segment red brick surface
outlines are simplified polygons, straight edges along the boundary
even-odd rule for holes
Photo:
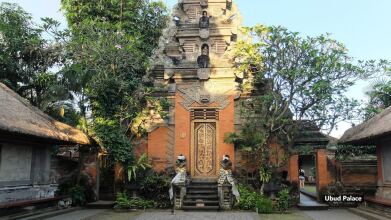
[[[324,190],[325,190],[329,183],[329,175],[327,167],[327,158],[326,149],[319,149],[316,151],[316,155],[317,167],[316,165],[317,173],[316,179],[317,183],[317,191],[320,192]]]
[[[153,131],[148,134],[148,141],[147,145],[148,147],[147,151],[150,162],[156,172],[161,172],[165,171],[167,164],[167,149],[168,128],[166,127],[160,127]]]

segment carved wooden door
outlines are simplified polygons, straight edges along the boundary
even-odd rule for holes
[[[196,122],[198,123],[194,123],[194,165],[194,175],[200,177],[211,177],[216,175],[216,127],[215,123],[200,123]]]

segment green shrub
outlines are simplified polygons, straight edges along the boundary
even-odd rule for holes
[[[129,203],[129,199],[127,195],[125,194],[127,193],[117,193],[116,198],[115,204],[116,202],[115,208],[123,208],[128,207]]]
[[[276,204],[277,208],[280,212],[284,212],[288,210],[290,206],[290,193],[288,189],[286,188],[278,192],[277,197],[277,202]]]
[[[116,203],[115,208],[120,208],[124,209],[135,208],[139,209],[154,208],[156,205],[155,201],[143,199],[141,198],[137,198],[133,199],[129,198],[127,194],[125,193],[117,193],[116,199]]]
[[[263,196],[259,196],[256,203],[256,206],[258,213],[268,214],[273,212],[274,211],[273,204],[272,200],[268,198]]]
[[[157,208],[166,208],[171,207],[171,205],[168,192],[170,187],[171,179],[166,175],[159,175],[155,173],[151,173],[145,177],[141,183],[141,194],[144,198],[156,201]]]
[[[253,210],[255,209],[258,197],[259,196],[254,190],[247,186],[239,185],[238,188],[240,195],[240,199],[238,205],[239,209],[246,210]]]
[[[372,156],[376,156],[376,146],[362,146],[344,145],[337,145],[337,149],[335,153],[336,159],[341,161],[346,160],[350,158],[354,158],[357,157],[362,159],[367,158],[372,155]]]
[[[86,201],[85,190],[85,188],[79,185],[75,185],[69,189],[69,193],[71,196],[72,200],[72,204],[75,205],[85,205]]]
[[[266,197],[261,195],[256,192],[251,188],[247,186],[239,185],[238,187],[240,195],[240,199],[238,205],[239,208],[243,210],[255,210],[257,209],[259,213],[272,213],[273,211],[273,204],[272,200]]]

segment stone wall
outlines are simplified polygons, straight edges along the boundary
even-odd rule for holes
[[[30,181],[31,177],[30,176],[31,171],[32,151],[32,146],[27,146],[12,144],[1,144],[0,165],[0,182],[21,181]]]
[[[391,146],[387,146],[385,145],[381,147],[382,167],[382,171],[383,183],[386,183],[391,184],[391,158]]]
[[[345,161],[339,162],[340,166],[339,171],[339,179],[345,186],[350,187],[377,187],[377,166],[376,161],[362,161],[358,160],[356,161]]]
[[[391,156],[391,147],[389,143],[386,142],[382,142],[384,143],[380,143],[377,147],[378,165],[378,185],[379,187],[377,191],[376,196],[386,199],[391,199],[391,172],[390,170],[391,164],[390,160]]]
[[[57,189],[56,185],[51,185],[49,176],[50,170],[50,147],[43,145],[34,145],[22,143],[0,143],[2,152],[0,170],[1,168],[0,181],[0,204],[4,204],[12,202],[26,201],[51,198],[54,196]]]

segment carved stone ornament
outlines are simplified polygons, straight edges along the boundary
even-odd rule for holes
[[[200,80],[208,80],[210,77],[210,68],[200,68],[198,69],[197,70],[197,75]]]
[[[200,0],[200,3],[201,7],[207,7],[208,5],[208,0]]]
[[[223,93],[217,94],[212,94],[206,91],[200,86],[190,86],[192,87],[180,88],[176,88],[179,93],[179,94],[183,99],[183,101],[179,103],[183,106],[183,107],[189,111],[194,103],[196,103],[201,106],[207,106],[210,104],[216,104],[216,107],[221,110],[226,108],[229,104],[230,103],[228,97],[228,95],[226,95],[230,90],[227,91]],[[207,103],[205,97],[209,97],[209,99]]]
[[[210,35],[210,33],[209,29],[200,29],[199,34],[200,32],[200,38],[203,39],[208,39]]]

